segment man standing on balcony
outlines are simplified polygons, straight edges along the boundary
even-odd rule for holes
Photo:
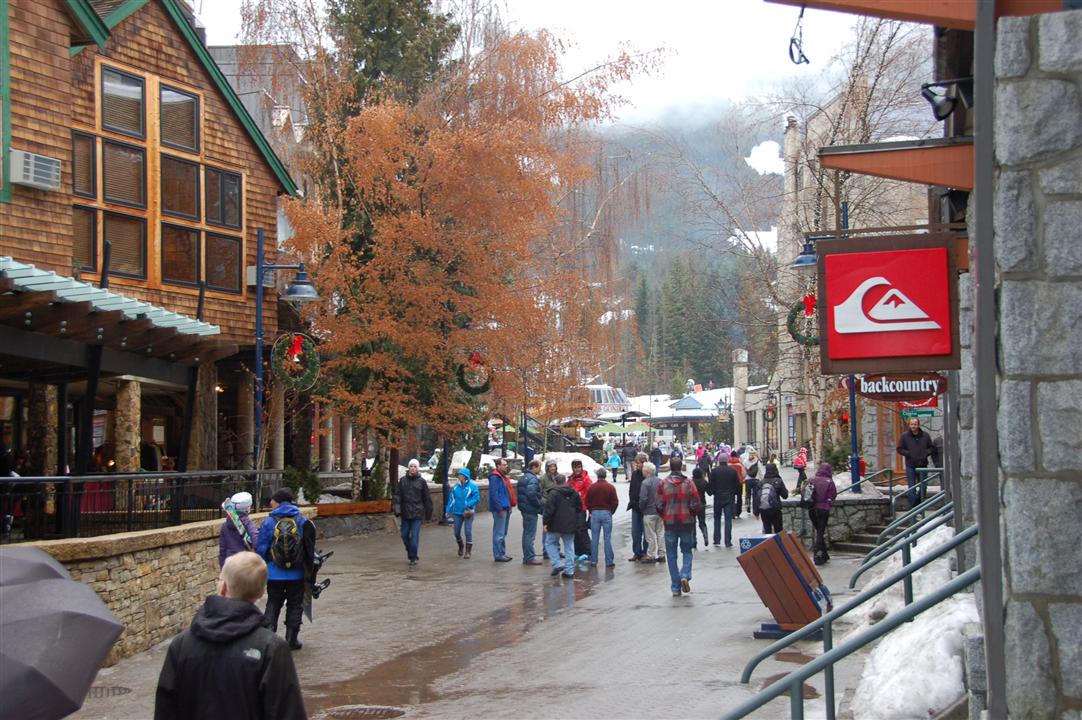
[[[917,469],[926,467],[928,463],[928,458],[932,454],[934,447],[929,435],[921,429],[919,419],[913,416],[909,421],[909,428],[900,437],[896,451],[905,458],[905,466],[908,489],[908,497],[909,507],[913,508],[923,500],[923,490],[918,486]]]

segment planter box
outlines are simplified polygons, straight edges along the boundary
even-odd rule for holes
[[[382,514],[391,512],[391,499],[379,500],[355,502],[319,504],[315,506],[318,511],[318,517],[326,517],[362,514]]]

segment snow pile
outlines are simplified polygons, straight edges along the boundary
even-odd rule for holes
[[[954,596],[889,633],[875,645],[868,657],[853,702],[853,708],[875,708],[876,717],[886,720],[931,717],[959,698],[964,692],[962,656],[963,648],[963,630],[966,624],[979,621],[973,594],[965,593]],[[846,635],[843,641],[863,632],[880,619],[904,607],[903,586],[901,581],[858,610],[857,623]],[[913,574],[913,599],[917,599],[950,582],[949,553]],[[914,561],[932,552],[950,540],[954,534],[952,529],[944,526],[936,529],[920,540],[913,552]],[[900,552],[881,564],[863,586],[870,587],[901,569]]]
[[[452,474],[458,470],[467,466],[471,456],[472,451],[465,449],[454,451],[452,455],[450,469]],[[496,461],[501,456],[482,453],[480,457],[479,467],[492,469],[495,468]],[[507,460],[515,459],[518,457],[515,453],[509,451],[507,454]]]
[[[874,709],[875,717],[887,720],[933,717],[959,698],[964,693],[963,670],[963,627],[979,621],[974,595],[966,593],[952,597],[885,636],[872,651],[867,660],[852,703],[856,717],[861,715],[860,709]]]
[[[589,456],[581,453],[571,452],[550,452],[543,455],[539,454],[534,458],[542,461],[542,472],[544,469],[544,464],[553,459],[557,464],[557,471],[567,476],[572,472],[571,466],[572,460],[578,460],[582,462],[584,470],[588,472],[592,477],[596,478],[596,470],[603,467]]]

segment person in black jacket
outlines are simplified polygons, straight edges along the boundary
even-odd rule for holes
[[[740,479],[732,464],[719,464],[710,471],[708,492],[713,496],[714,511],[713,516],[713,545],[719,545],[721,541],[721,520],[724,516],[724,538],[726,547],[732,547],[731,533],[735,502],[739,502],[738,498],[741,490]]]
[[[699,505],[699,509],[696,514],[697,523],[703,537],[704,547],[710,546],[710,540],[707,532],[705,499],[709,486],[706,473],[698,466],[693,470],[692,481],[702,501]],[[707,457],[706,452],[703,457]]]
[[[266,564],[259,555],[246,551],[229,556],[222,568],[216,595],[209,596],[193,620],[190,627],[171,641],[160,675],[155,698],[154,720],[202,720],[206,718],[228,718],[232,720],[303,720],[307,717],[293,660],[288,643],[263,625],[263,614],[254,603],[264,594],[267,578]]]
[[[647,462],[648,456],[643,452],[639,452],[635,457],[633,470],[630,477],[628,509],[631,513],[631,530],[633,554],[629,561],[639,561],[648,556],[645,539],[643,515],[638,505],[638,501],[644,476],[642,469],[643,463]]]
[[[401,518],[400,534],[407,552],[410,566],[415,566],[418,561],[419,539],[422,520],[431,520],[433,507],[427,482],[420,474],[419,462],[413,458],[409,463],[407,472],[398,483],[394,493],[392,507],[394,515]]]
[[[923,491],[918,485],[916,469],[926,467],[934,448],[930,435],[921,429],[919,419],[914,417],[909,420],[909,429],[900,436],[897,448],[897,452],[905,458],[905,465],[908,488],[908,499],[910,508],[914,507],[923,500]]]
[[[581,497],[575,489],[568,484],[562,474],[556,477],[557,486],[547,495],[543,517],[543,525],[546,535],[546,551],[552,564],[551,575],[555,576],[563,572],[565,577],[573,577],[575,570],[575,535],[585,514]],[[559,556],[562,543],[564,557]]]
[[[765,467],[765,474],[761,483],[757,483],[757,491],[753,499],[754,512],[761,518],[764,534],[782,533],[782,508],[781,501],[789,497],[789,492],[782,479],[777,464],[767,463]],[[768,485],[773,486],[773,492],[768,492],[764,495],[771,499],[771,506],[767,507],[761,504],[764,496],[763,489]]]

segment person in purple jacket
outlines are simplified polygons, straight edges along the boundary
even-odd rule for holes
[[[812,496],[812,506],[809,510],[809,515],[815,531],[814,550],[813,559],[816,565],[822,565],[830,559],[827,551],[826,532],[830,513],[837,494],[837,488],[832,476],[832,466],[828,463],[821,463],[815,476],[809,481],[814,488]]]
[[[252,495],[247,492],[240,492],[233,495],[230,499],[236,509],[238,519],[245,532],[244,535],[232,519],[227,517],[220,532],[219,549],[219,566],[222,567],[227,559],[234,554],[255,549],[258,538],[257,531],[249,516],[253,501]]]

